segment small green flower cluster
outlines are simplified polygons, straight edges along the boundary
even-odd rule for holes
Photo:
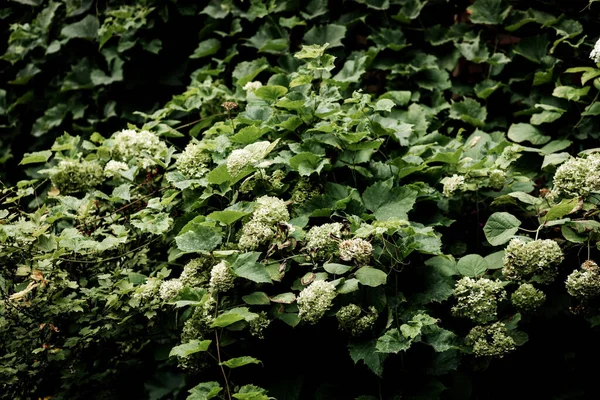
[[[465,183],[465,177],[455,174],[450,177],[447,177],[442,180],[443,186],[443,195],[447,197],[451,197],[457,190],[462,190]]]
[[[109,178],[111,178],[120,176],[120,173],[126,171],[130,168],[129,167],[126,163],[119,161],[111,160],[105,165],[104,170],[104,175]]]
[[[314,324],[318,322],[332,305],[333,300],[336,296],[336,291],[333,283],[321,280],[314,281],[307,287],[301,291],[297,298],[297,302],[299,310],[299,316],[300,320],[305,321],[310,324]]]
[[[214,319],[214,310],[217,302],[211,297],[207,297],[203,304],[195,307],[192,315],[184,324],[181,335],[181,343],[187,343],[193,340],[203,340],[206,336]],[[210,360],[206,352],[198,352],[185,357],[179,357],[178,362],[179,367],[189,371],[198,373],[210,366]]]
[[[454,291],[454,295],[457,300],[457,304],[452,309],[453,314],[460,317],[466,317],[478,323],[484,323],[495,320],[497,315],[497,306],[498,302],[506,298],[506,292],[503,288],[502,282],[498,280],[494,281],[486,278],[475,279],[468,277],[464,277],[458,281]]]
[[[292,191],[291,196],[291,200],[293,204],[301,204],[320,194],[320,189],[316,186],[307,178],[303,177],[304,178],[300,178]]]
[[[238,243],[239,249],[252,250],[269,241],[274,238],[277,232],[277,223],[287,222],[290,218],[286,203],[282,200],[278,198],[270,196],[262,196],[256,200],[257,206],[252,215],[250,221],[243,226],[241,234]]]
[[[353,336],[358,336],[367,331],[372,329],[377,319],[378,315],[377,311],[374,306],[369,307],[369,312],[361,316],[362,312],[361,308],[355,304],[349,304],[349,305],[342,307],[336,314],[340,327],[341,328],[349,332]]]
[[[87,191],[101,184],[104,180],[103,173],[103,169],[96,161],[76,160],[62,160],[52,171],[50,177],[52,184],[62,192],[67,193],[82,192]]]
[[[330,223],[319,226],[312,227],[307,233],[305,239],[305,247],[314,258],[323,259],[335,255],[338,251],[338,243],[342,235],[343,224],[339,223]]]
[[[563,253],[560,247],[555,241],[547,239],[543,240],[534,240],[527,243],[517,238],[510,241],[506,249],[503,261],[504,266],[503,273],[506,278],[516,281],[527,280],[535,275],[541,283],[548,283],[554,280],[558,272],[557,267],[563,260]]]
[[[112,138],[113,144],[112,150],[114,158],[124,162],[128,162],[133,159],[143,168],[147,168],[156,165],[155,159],[162,158],[166,153],[167,148],[166,144],[162,141],[154,134],[146,130],[138,131],[130,129],[126,129],[114,134]]]
[[[159,294],[161,298],[165,301],[167,301],[177,296],[183,288],[183,283],[178,279],[171,279],[162,282],[159,289]]]
[[[506,182],[506,173],[503,171],[498,169],[494,169],[489,172],[488,179],[489,186],[496,190],[499,190],[503,188]]]
[[[539,307],[544,303],[546,299],[546,295],[541,291],[535,288],[532,284],[526,283],[520,285],[518,289],[511,295],[511,302],[518,310],[523,311],[533,311]]]
[[[260,312],[257,317],[249,321],[249,327],[251,335],[263,339],[264,337],[264,330],[270,325],[270,320],[266,312]]]
[[[192,287],[204,287],[208,283],[210,278],[209,274],[212,258],[205,256],[201,256],[201,257],[190,260],[184,267],[179,279],[184,285]]]
[[[133,297],[141,301],[145,301],[152,300],[158,292],[161,285],[161,280],[151,277],[146,280],[146,282],[139,286],[136,292]]]
[[[234,283],[235,277],[231,271],[228,265],[225,261],[221,261],[221,262],[213,266],[210,274],[210,278],[209,285],[212,292],[226,292],[234,287]]]
[[[344,261],[353,261],[359,265],[366,265],[370,260],[373,252],[373,248],[371,244],[367,241],[359,238],[354,238],[356,239],[343,240],[339,242],[338,247],[340,258]]]
[[[228,172],[231,176],[235,176],[241,172],[245,167],[256,163],[265,158],[271,145],[271,143],[267,141],[263,141],[250,144],[242,149],[233,150],[227,159],[226,163]]]
[[[569,275],[566,281],[566,287],[569,294],[574,297],[584,300],[590,299],[600,295],[600,268],[594,261],[585,261],[582,266],[582,270],[575,270]]]
[[[190,179],[198,179],[205,175],[210,169],[210,163],[213,161],[210,155],[203,147],[196,143],[189,143],[175,163],[177,169],[181,174]]]
[[[494,357],[496,356],[501,358],[506,354],[515,350],[515,342],[513,338],[508,335],[508,332],[504,324],[500,322],[497,322],[490,325],[484,326],[476,326],[470,331],[466,338],[466,343],[473,347],[474,354],[478,357],[487,356]]]
[[[554,176],[554,191],[558,194],[567,194],[567,195],[584,197],[588,196],[591,192],[600,190],[600,154],[595,153],[590,155],[586,158],[571,158],[559,167],[557,169]]]

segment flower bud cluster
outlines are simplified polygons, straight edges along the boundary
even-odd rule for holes
[[[504,324],[500,322],[498,322],[485,326],[475,326],[466,337],[466,344],[472,346],[475,356],[480,357],[484,356],[497,357],[502,357],[506,354],[515,350],[515,342],[513,338],[508,335],[508,332]]]
[[[442,180],[443,186],[443,195],[447,197],[451,197],[457,190],[462,190],[465,183],[465,177],[455,174],[450,177],[447,177]]]
[[[135,160],[140,164],[142,168],[148,168],[157,164],[153,159],[162,158],[166,153],[167,148],[165,143],[158,138],[155,134],[146,130],[138,131],[130,129],[126,129],[113,134],[113,146],[112,150],[114,158],[127,162],[131,160]]]
[[[243,90],[249,91],[252,92],[262,87],[263,86],[261,82],[259,81],[251,81],[253,82],[248,82],[243,86]]]
[[[264,330],[270,325],[270,321],[266,312],[260,312],[257,317],[249,321],[249,327],[251,335],[263,339],[264,337]]]
[[[192,287],[204,287],[210,280],[209,273],[211,265],[211,258],[206,256],[201,256],[201,257],[190,260],[184,267],[179,279],[184,285]]]
[[[594,153],[585,158],[572,158],[557,168],[553,179],[554,185],[554,191],[557,194],[564,194],[574,196],[587,197],[592,191],[600,191],[600,154]]]
[[[235,277],[231,271],[228,265],[225,261],[223,261],[213,266],[210,275],[210,280],[209,284],[211,291],[216,292],[226,292],[234,287],[234,283]]]
[[[237,245],[242,249],[247,250],[252,250],[269,241],[274,238],[277,232],[277,224],[287,222],[290,218],[286,203],[282,200],[278,198],[270,196],[262,196],[256,200],[257,206],[253,213],[249,222],[244,225]]]
[[[261,142],[253,143],[248,145],[242,149],[233,150],[227,159],[226,163],[228,172],[231,176],[235,176],[241,172],[245,167],[256,163],[265,158],[268,153],[268,150],[272,143],[265,141]]]
[[[377,310],[373,306],[369,307],[369,311],[361,316],[362,312],[361,308],[355,304],[349,304],[349,305],[342,307],[336,314],[340,327],[341,328],[349,332],[353,336],[358,336],[367,331],[373,328],[378,316]]]
[[[543,240],[534,240],[527,243],[517,238],[510,241],[505,251],[503,273],[506,278],[516,281],[527,280],[535,275],[541,283],[548,283],[554,280],[558,272],[557,267],[563,260],[563,253],[560,247],[555,241],[547,239]]]
[[[569,275],[566,281],[566,287],[569,294],[581,300],[591,299],[600,295],[600,268],[594,261],[586,261],[582,266],[582,270],[575,270]]]
[[[511,302],[518,310],[523,311],[533,311],[539,307],[544,303],[546,299],[546,295],[541,291],[537,289],[532,285],[528,283],[523,283],[511,296]]]
[[[354,238],[356,239],[343,240],[339,242],[338,247],[340,258],[344,261],[353,261],[359,265],[364,265],[368,264],[371,258],[373,251],[373,246],[368,241],[358,238]]]
[[[159,293],[160,297],[165,301],[167,301],[177,296],[183,288],[183,283],[178,279],[171,279],[162,282],[160,286]]]
[[[330,223],[319,226],[313,226],[307,233],[305,239],[305,248],[310,252],[312,256],[318,259],[326,258],[335,254],[338,252],[338,243],[342,235],[343,224],[339,223]]]
[[[316,186],[310,182],[309,178],[302,177],[298,181],[294,187],[291,194],[291,199],[292,203],[297,205],[303,203],[320,194],[320,189]]]
[[[506,298],[506,292],[503,288],[502,282],[498,280],[493,281],[486,278],[475,279],[468,277],[464,277],[458,281],[454,291],[454,295],[457,300],[457,304],[451,308],[454,315],[468,318],[478,323],[485,323],[495,320],[497,315],[497,306],[498,302]]]
[[[136,292],[133,297],[141,301],[145,301],[152,300],[158,292],[162,282],[158,278],[151,277],[146,280],[146,282],[139,286]]]
[[[333,300],[336,296],[336,291],[333,283],[320,280],[314,281],[307,287],[301,291],[297,298],[297,302],[299,310],[299,316],[300,320],[305,321],[310,324],[314,324],[318,322],[332,305]]]
[[[488,180],[489,186],[496,190],[500,190],[504,187],[506,180],[506,175],[504,171],[498,169],[494,169],[489,172]]]
[[[126,171],[130,168],[129,167],[126,163],[119,161],[111,160],[105,165],[104,170],[104,175],[109,178],[116,177],[120,176],[120,173]]]
[[[197,143],[189,143],[175,163],[177,169],[181,174],[190,179],[198,179],[205,175],[210,170],[209,166],[212,160],[212,159],[209,153]]]
[[[104,179],[103,174],[103,169],[96,161],[76,160],[62,160],[53,170],[50,176],[53,185],[64,193],[84,192],[102,183]]]

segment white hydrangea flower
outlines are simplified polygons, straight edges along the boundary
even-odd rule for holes
[[[166,144],[159,139],[155,134],[146,130],[138,131],[130,129],[125,129],[113,135],[114,144],[113,149],[114,155],[122,161],[128,161],[132,159],[137,159],[142,168],[148,168],[156,164],[152,158],[160,158],[165,154],[167,149]]]
[[[244,90],[249,91],[254,91],[258,89],[263,86],[261,82],[259,81],[252,81],[254,82],[249,82],[244,85],[243,88]]]
[[[338,239],[335,238],[341,238],[341,232],[344,226],[340,223],[331,223],[313,227],[307,232],[305,239],[305,248],[309,250],[315,257],[320,258],[334,254],[338,249]]]
[[[373,252],[373,248],[371,244],[367,241],[363,239],[357,238],[356,239],[344,240],[339,243],[338,246],[341,260],[348,261],[354,260],[359,265],[367,264],[369,261]]]
[[[255,221],[251,220],[243,226],[241,235],[238,242],[239,248],[243,250],[253,250],[272,239],[275,235],[276,231],[272,226],[263,222]]]
[[[453,294],[457,300],[457,304],[451,308],[453,313],[456,316],[469,318],[478,323],[484,323],[492,321],[496,319],[498,302],[506,298],[506,293],[500,280],[495,281],[485,278],[474,279],[469,277],[463,277],[457,284]]]
[[[465,182],[465,177],[455,174],[450,177],[447,177],[442,180],[443,186],[443,195],[447,197],[451,197],[456,190],[461,190]]]
[[[309,286],[302,290],[298,296],[297,301],[299,312],[299,318],[311,324],[318,322],[332,305],[333,300],[336,296],[336,292],[334,284],[330,282],[321,280],[317,281],[313,281]]]
[[[161,281],[158,279],[153,277],[149,277],[147,281],[138,288],[138,292],[134,294],[134,298],[141,300],[147,300],[151,299],[155,296],[159,289],[161,285]]]
[[[109,178],[115,177],[116,176],[120,176],[120,172],[123,172],[128,170],[129,168],[127,164],[123,162],[119,161],[111,160],[105,165],[104,170],[104,175]]]
[[[192,179],[196,178],[196,179],[200,178],[209,171],[209,165],[212,160],[211,156],[197,143],[189,143],[183,152],[177,160],[176,167],[179,172],[188,178]]]
[[[231,272],[226,262],[222,261],[214,266],[211,271],[211,275],[209,285],[212,291],[217,292],[225,292],[233,288],[234,284],[235,276]]]
[[[591,52],[590,54],[590,58],[597,64],[600,63],[600,39],[598,39],[594,46],[594,48]]]
[[[600,191],[600,154],[594,153],[585,158],[571,158],[559,167],[557,169],[554,176],[554,191],[558,194],[564,193],[568,195],[585,197],[594,191]]]
[[[171,279],[162,282],[160,286],[159,293],[160,297],[165,301],[175,297],[183,288],[183,283],[178,279]]]
[[[503,273],[505,277],[511,280],[518,281],[529,279],[533,276],[537,276],[541,283],[549,283],[553,281],[558,272],[557,267],[564,259],[563,253],[557,242],[549,239],[531,241],[526,243],[518,238],[514,238],[509,243],[505,250],[505,255],[503,259]]]
[[[290,218],[286,203],[282,200],[276,197],[270,196],[262,196],[256,200],[258,206],[253,213],[252,220],[258,222],[262,222],[268,224],[275,224],[275,223],[288,221]]]
[[[268,153],[268,150],[271,144],[269,141],[264,141],[260,142],[254,143],[248,145],[244,148],[234,150],[227,159],[227,168],[230,175],[234,176],[241,172],[242,169],[249,165],[255,164],[265,158]]]

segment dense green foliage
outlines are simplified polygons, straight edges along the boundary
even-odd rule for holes
[[[0,11],[6,30],[2,61],[6,81],[0,89],[0,119],[4,130],[1,160],[6,168],[0,213],[0,391],[2,398],[301,399],[405,399],[526,398],[585,399],[595,388],[592,364],[600,354],[597,337],[600,320],[600,220],[600,158],[594,147],[599,134],[600,44],[594,47],[600,33],[595,3],[415,0],[314,1],[172,1],[118,2],[15,0]]]

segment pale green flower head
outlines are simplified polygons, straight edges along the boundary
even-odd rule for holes
[[[468,318],[478,323],[484,323],[492,321],[497,318],[497,308],[498,302],[506,298],[506,293],[500,280],[495,281],[485,278],[474,279],[469,277],[464,277],[458,281],[454,292],[454,296],[457,300],[457,304],[452,309],[453,315]]]
[[[159,291],[159,295],[163,300],[167,301],[177,296],[183,288],[183,283],[178,279],[169,279],[171,280],[166,280],[161,283]]]
[[[105,165],[104,170],[104,175],[109,178],[116,177],[120,176],[120,173],[126,171],[130,168],[129,167],[126,163],[119,161],[111,160]]]
[[[581,197],[587,197],[592,191],[600,191],[600,154],[594,153],[585,158],[571,158],[559,167],[557,169],[554,176],[554,186],[553,191],[560,195],[576,196]]]
[[[287,222],[290,218],[286,203],[282,200],[276,197],[268,196],[262,196],[256,200],[257,206],[252,215],[252,221],[268,224],[275,224],[279,222]]]
[[[588,260],[582,266],[582,270],[575,270],[569,275],[566,281],[566,287],[569,294],[581,300],[591,299],[600,295],[600,268],[594,261]]]
[[[210,274],[210,280],[209,285],[212,292],[225,292],[232,289],[234,286],[234,282],[235,278],[226,262],[222,261],[214,266],[213,267]]]
[[[595,44],[593,49],[590,54],[590,59],[592,59],[596,64],[600,63],[600,39],[598,39]]]
[[[486,356],[491,357],[498,357],[502,358],[505,354],[515,350],[515,342],[513,338],[508,335],[508,332],[504,324],[500,322],[496,322],[490,325],[474,327],[466,337],[466,343],[473,347],[473,351],[476,357],[482,357]]]
[[[265,158],[268,154],[271,143],[267,141],[260,142],[254,143],[248,145],[242,149],[237,149],[232,152],[227,159],[227,168],[228,172],[231,176],[235,176],[241,172],[246,167],[257,163]]]
[[[333,255],[338,252],[338,242],[342,235],[343,224],[339,223],[330,223],[319,226],[312,227],[307,233],[305,239],[305,247],[315,258],[325,258]]]
[[[185,285],[192,287],[200,287],[204,286],[209,282],[210,276],[211,258],[206,256],[201,256],[201,257],[190,260],[184,267],[180,277],[181,282]]]
[[[455,192],[464,188],[465,180],[464,176],[459,175],[455,174],[450,177],[447,177],[442,180],[443,186],[443,195],[447,197],[451,197]]]
[[[76,160],[61,160],[57,166],[51,170],[50,178],[54,186],[64,193],[84,192],[101,184],[104,179],[103,168],[96,161]]]
[[[148,168],[157,164],[152,158],[162,158],[166,154],[167,148],[166,144],[162,141],[154,134],[146,130],[138,131],[130,129],[126,129],[114,134],[112,138],[113,142],[112,151],[114,158],[126,162],[134,160],[143,168]]]
[[[506,182],[506,173],[503,171],[498,169],[494,169],[489,172],[488,180],[489,184],[489,186],[496,190],[499,190],[503,188]]]
[[[371,330],[374,326],[378,316],[377,310],[373,306],[369,307],[369,311],[363,314],[363,312],[359,306],[355,304],[349,304],[349,305],[342,307],[336,314],[340,327],[341,328],[347,331],[353,336],[358,336],[365,332]]]
[[[238,243],[239,248],[243,250],[253,250],[259,247],[259,246],[268,242],[275,237],[276,229],[272,225],[261,222],[251,220],[243,226],[241,234]]]
[[[359,265],[364,265],[368,264],[371,258],[373,251],[373,246],[368,241],[358,238],[354,238],[356,239],[343,240],[338,243],[338,247],[340,258],[344,261],[353,261]]]
[[[189,143],[183,152],[177,160],[176,167],[179,172],[186,177],[192,179],[198,179],[204,176],[210,170],[209,166],[212,160],[212,159],[209,153],[197,143]]]
[[[523,283],[511,296],[511,302],[518,310],[523,311],[533,311],[542,305],[546,299],[546,295],[541,291],[537,289],[532,285],[528,283]]]
[[[526,280],[535,277],[541,283],[549,283],[553,281],[558,272],[557,267],[563,260],[563,253],[559,245],[555,241],[547,239],[543,240],[534,240],[527,243],[518,238],[514,238],[509,243],[505,251],[503,273],[505,277],[511,280],[518,281]]]
[[[315,324],[322,318],[326,311],[331,308],[333,300],[337,294],[333,283],[320,280],[314,281],[307,287],[301,291],[297,298],[297,302],[299,310],[299,316],[300,320],[305,321],[310,324]]]

